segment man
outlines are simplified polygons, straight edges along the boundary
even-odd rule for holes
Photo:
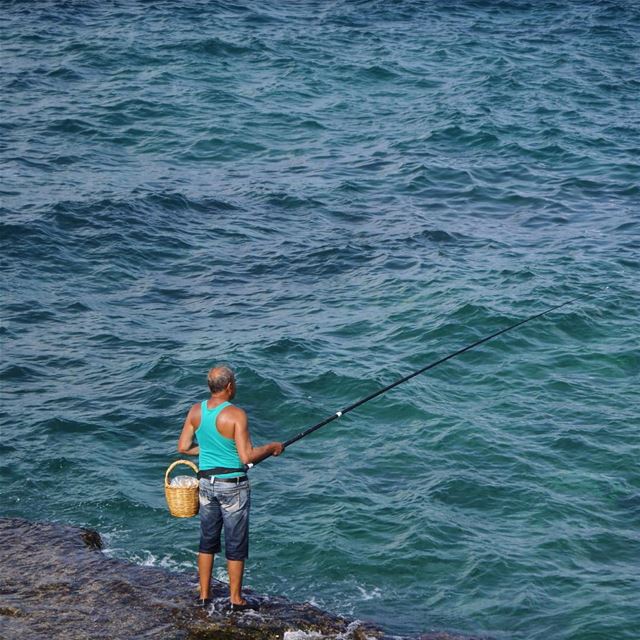
[[[200,591],[199,604],[204,607],[210,603],[210,587],[214,557],[221,549],[221,530],[224,526],[225,550],[229,579],[231,609],[237,611],[256,607],[248,603],[241,595],[245,560],[248,556],[248,536],[250,501],[250,488],[244,465],[257,462],[271,455],[280,455],[284,449],[282,442],[274,442],[258,447],[252,446],[246,412],[231,404],[236,392],[234,371],[225,365],[216,365],[208,372],[208,384],[211,394],[208,400],[193,405],[187,415],[178,443],[178,452],[189,455],[199,455],[200,481],[199,491],[201,532],[198,559]],[[197,436],[198,445],[194,446],[194,436]]]

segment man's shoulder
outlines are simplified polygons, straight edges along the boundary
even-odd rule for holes
[[[191,407],[189,411],[189,415],[191,420],[191,423],[195,426],[199,425],[201,417],[201,403],[196,401]]]
[[[232,426],[239,426],[246,425],[248,421],[246,412],[241,408],[235,405],[231,404],[223,409],[220,413],[219,419],[225,424]]]
[[[246,411],[238,406],[233,404],[229,404],[228,406],[223,409],[223,413],[224,413],[230,416],[246,416]]]

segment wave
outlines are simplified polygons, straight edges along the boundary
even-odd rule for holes
[[[210,37],[210,38],[186,40],[179,42],[169,43],[168,48],[180,51],[187,51],[198,54],[203,54],[208,56],[221,57],[227,56],[231,57],[259,53],[265,51],[265,46],[260,40],[253,38],[239,42],[232,42],[219,37]]]

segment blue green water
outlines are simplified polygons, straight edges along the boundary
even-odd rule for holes
[[[636,639],[640,628],[640,447],[638,407],[640,380],[640,4],[633,2],[502,2],[4,2],[1,43],[2,97],[0,104],[2,295],[0,514],[94,526],[103,533],[113,556],[194,571],[198,521],[168,517],[162,480],[189,404],[205,397],[205,371],[218,360],[230,361],[239,371],[238,403],[247,409],[255,442],[286,438],[399,377],[504,326],[580,294],[586,297],[418,377],[301,441],[253,470],[252,548],[246,583],[262,592],[281,594],[379,624],[393,634],[453,629],[502,639],[569,640]]]

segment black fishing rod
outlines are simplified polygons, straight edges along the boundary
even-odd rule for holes
[[[553,311],[572,303],[585,296],[579,296],[561,304],[554,306],[500,330],[435,361],[416,371],[399,379],[344,408],[327,418],[305,430],[283,443],[285,449],[299,440],[375,398],[419,375],[492,339]],[[270,455],[246,467],[251,467],[256,465],[268,458]]]

